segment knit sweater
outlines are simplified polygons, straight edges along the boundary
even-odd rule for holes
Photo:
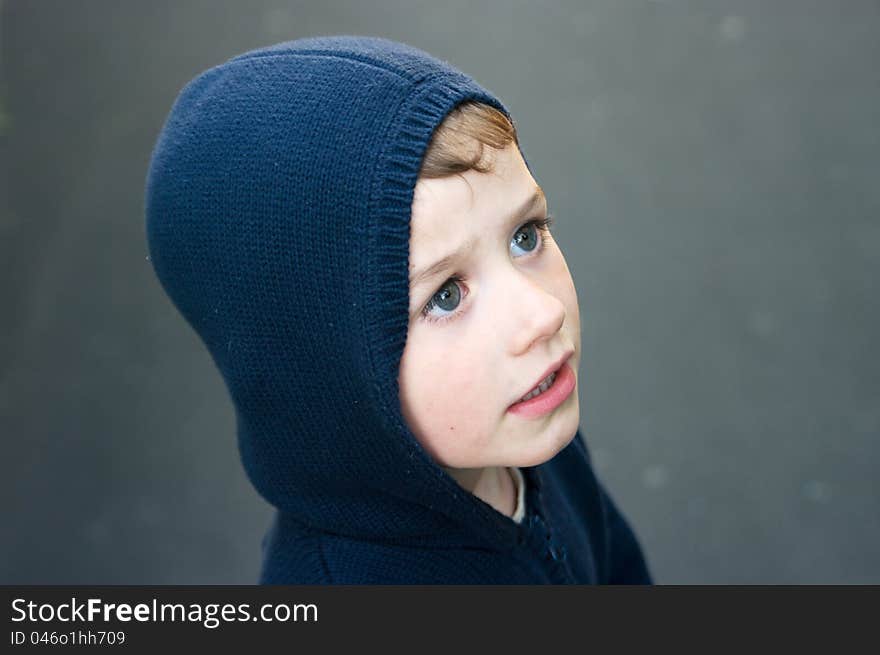
[[[263,540],[262,583],[347,584],[650,583],[650,577],[635,535],[594,474],[580,430],[563,450],[545,464],[521,468],[522,521],[503,514],[459,485],[420,445],[402,416],[398,383],[399,366],[407,334],[409,299],[408,261],[411,209],[420,163],[432,133],[449,111],[464,100],[478,100],[510,114],[495,95],[453,66],[411,46],[375,37],[331,36],[302,39],[244,53],[200,74],[180,92],[156,142],[146,182],[146,238],[156,275],[176,308],[201,339],[224,381],[235,410],[238,444],[244,469],[258,492],[278,510]]]

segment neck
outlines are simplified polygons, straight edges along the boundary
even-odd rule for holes
[[[458,482],[460,486],[481,499],[501,513],[511,517],[514,513],[516,506],[516,486],[509,468],[500,466],[470,469],[456,469],[445,467],[446,472]]]

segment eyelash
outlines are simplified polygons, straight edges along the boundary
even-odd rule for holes
[[[539,245],[531,253],[534,257],[542,252],[546,247],[547,235],[550,235],[550,228],[554,222],[554,217],[548,214],[545,218],[530,220],[523,224],[517,229],[517,233],[524,228],[530,225],[535,225],[540,236],[540,240]],[[419,314],[429,323],[436,324],[443,323],[457,317],[462,312],[456,311],[441,317],[433,317],[428,314],[434,305],[433,297],[438,292],[435,292]],[[446,279],[438,290],[446,286],[448,282],[453,282],[457,284],[463,284],[469,280],[465,275],[454,274]]]

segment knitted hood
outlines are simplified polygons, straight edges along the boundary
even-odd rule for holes
[[[501,102],[467,75],[419,49],[377,37],[337,36],[302,39],[245,53],[202,73],[181,90],[153,150],[146,187],[146,236],[155,273],[174,304],[204,342],[225,381],[236,412],[239,450],[246,472],[259,493],[294,523],[308,529],[378,540],[418,540],[496,546],[515,542],[515,523],[460,487],[422,448],[402,418],[397,374],[407,335],[410,219],[413,194],[422,157],[434,129],[459,102],[474,98],[509,114]]]

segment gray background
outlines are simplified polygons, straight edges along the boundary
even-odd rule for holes
[[[880,583],[880,443],[880,310],[877,281],[880,258],[880,9],[877,2],[658,2],[609,0],[601,2],[338,2],[54,2],[2,2],[2,94],[0,98],[0,307],[0,583],[254,583],[271,509],[249,485],[237,457],[233,408],[206,350],[163,294],[146,259],[142,187],[152,145],[177,92],[196,73],[246,49],[307,35],[357,32],[407,41],[455,64],[502,98],[514,113],[527,157],[550,200],[557,233],[578,288],[582,314],[581,423],[601,476],[634,526],[659,583]]]

